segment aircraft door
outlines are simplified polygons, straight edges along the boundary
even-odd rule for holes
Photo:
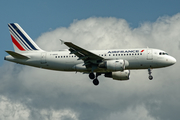
[[[152,60],[153,58],[153,50],[148,48],[147,49],[147,60]]]
[[[41,64],[46,64],[46,53],[42,53],[41,56]]]

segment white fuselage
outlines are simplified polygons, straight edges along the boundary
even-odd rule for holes
[[[169,66],[175,63],[177,61],[173,57],[166,54],[159,54],[161,53],[165,53],[164,51],[156,49],[144,48],[140,49],[123,49],[103,50],[91,50],[89,51],[104,58],[104,61],[109,60],[121,60],[121,59],[126,61],[126,65],[125,69],[127,70],[134,69],[142,69],[155,68],[159,68]],[[78,60],[78,57],[73,54],[71,54],[68,50],[64,50],[62,51],[48,52],[44,51],[24,53],[20,53],[27,56],[31,59],[24,60],[22,59],[17,59],[11,56],[7,56],[6,55],[5,60],[31,66],[38,67],[46,69],[62,71],[69,71],[86,72],[90,72],[91,70],[92,69],[87,69],[84,65],[83,67],[84,61],[82,60]],[[113,72],[106,69],[98,68],[94,71],[97,72]]]
[[[89,73],[89,78],[93,80],[94,85],[99,85],[98,76],[104,74],[105,77],[113,78],[115,80],[129,80],[130,76],[130,69],[148,69],[149,79],[152,80],[153,78],[152,74],[151,69],[156,68],[166,67],[172,65],[176,62],[176,59],[169,55],[165,52],[161,50],[148,48],[136,49],[125,49],[103,50],[91,50],[89,51],[76,45],[71,42],[67,42],[59,40],[70,49],[66,50],[60,51],[47,52],[38,47],[35,42],[31,39],[27,33],[21,28],[19,24],[15,23],[9,23],[8,26],[10,34],[14,48],[14,51],[6,51],[9,55],[4,58],[5,60],[25,65],[27,65],[47,69],[51,70],[64,71],[74,71],[78,72]]]

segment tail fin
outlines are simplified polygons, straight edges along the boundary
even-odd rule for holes
[[[19,25],[20,24],[14,23],[9,23],[8,25],[10,32],[11,37],[13,44],[15,52],[23,52],[38,51],[42,51],[36,44],[29,36]]]

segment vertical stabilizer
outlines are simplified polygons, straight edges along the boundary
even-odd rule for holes
[[[20,24],[14,23],[9,23],[8,25],[10,32],[11,37],[13,44],[15,52],[25,52],[38,51],[42,51],[36,44],[29,36],[19,25]]]

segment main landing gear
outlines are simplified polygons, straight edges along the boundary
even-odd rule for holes
[[[92,71],[89,75],[89,78],[92,79],[93,79],[93,83],[95,86],[99,85],[99,79],[98,81],[97,77],[102,74],[98,73],[96,73],[96,77]]]
[[[153,78],[154,77],[150,74],[152,73],[150,68],[148,68],[149,80],[152,80]]]

